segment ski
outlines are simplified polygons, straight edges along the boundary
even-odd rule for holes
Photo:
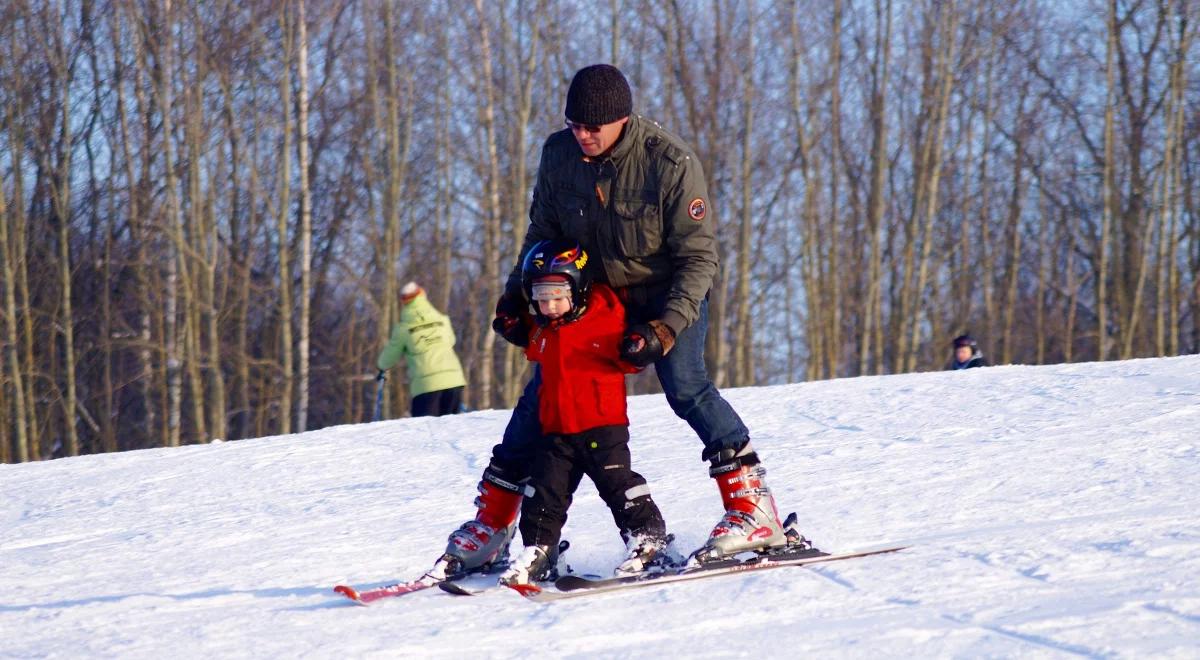
[[[500,571],[507,567],[506,559],[465,572],[458,571],[453,566],[455,559],[446,555],[439,559],[433,568],[418,579],[361,591],[349,585],[336,585],[333,590],[359,605],[365,605],[384,598],[397,597],[436,586],[453,583],[469,577],[492,574]]]
[[[528,599],[540,602],[551,601],[623,590],[720,576],[724,575],[792,566],[801,566],[895,552],[909,546],[889,546],[856,552],[832,554],[813,549],[741,560],[737,559],[725,560],[696,567],[683,567],[678,569],[623,577],[594,579],[573,575],[561,576],[555,583],[553,590],[545,589],[526,595]]]
[[[555,587],[560,591],[574,591],[584,589],[593,589],[622,584],[636,583],[699,572],[727,571],[733,568],[750,564],[773,563],[828,556],[828,553],[809,547],[781,550],[765,555],[757,555],[747,558],[730,557],[695,565],[681,564],[661,570],[647,572],[624,576],[594,578],[576,575],[565,575],[555,581]]]
[[[442,582],[437,585],[444,592],[458,596],[474,596],[487,592],[507,588],[527,596],[536,591],[540,591],[541,587],[531,584],[516,584],[510,585],[499,582],[497,578],[493,577],[482,581],[476,580],[446,581]],[[558,546],[558,557],[560,560],[570,546],[569,541],[561,540]],[[548,581],[543,583],[547,586],[553,586],[553,582]]]
[[[440,582],[437,586],[443,591],[450,594],[460,596],[474,596],[489,591],[493,591],[506,586],[499,583],[495,575],[484,579],[453,581]]]
[[[497,591],[507,588],[517,592],[527,597],[542,591],[542,587],[532,584],[521,584],[507,585],[494,582],[482,587],[470,587],[456,583],[450,582],[445,582],[438,585],[444,592],[454,595],[461,596],[476,596],[486,592]]]
[[[359,605],[365,606],[372,602],[385,598],[399,596],[426,589],[446,581],[435,578],[423,577],[416,580],[360,591],[349,585],[336,585],[333,590]]]

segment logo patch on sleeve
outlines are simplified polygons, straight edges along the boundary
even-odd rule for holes
[[[702,221],[706,215],[706,202],[701,198],[696,198],[690,202],[688,209],[689,216],[695,221]]]

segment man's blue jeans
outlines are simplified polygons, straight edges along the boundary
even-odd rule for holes
[[[685,420],[704,443],[703,458],[707,459],[724,449],[738,446],[748,438],[748,430],[738,415],[722,397],[708,376],[704,356],[708,318],[708,303],[705,299],[701,304],[698,318],[693,324],[680,333],[672,350],[655,364],[655,369],[667,400],[676,415]],[[519,472],[527,470],[541,437],[538,415],[537,391],[541,382],[540,369],[535,367],[534,373],[517,403],[504,433],[502,443],[493,447],[493,456],[503,467]]]

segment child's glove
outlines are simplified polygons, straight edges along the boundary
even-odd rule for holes
[[[511,344],[521,347],[527,346],[530,329],[524,310],[527,305],[522,294],[512,294],[506,291],[499,299],[496,306],[495,317],[492,323],[493,330]]]
[[[636,324],[629,327],[625,334],[620,347],[620,355],[623,360],[639,368],[647,366],[655,362],[667,354],[673,348],[675,341],[675,335],[669,326],[659,320],[653,320],[646,324]]]

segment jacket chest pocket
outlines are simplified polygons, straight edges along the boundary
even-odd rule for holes
[[[590,239],[588,234],[590,206],[590,198],[585,194],[570,188],[564,188],[557,191],[556,196],[556,204],[560,222],[560,228],[564,235],[579,240],[586,242]]]
[[[621,251],[624,255],[632,257],[642,257],[651,255],[660,251],[663,241],[663,226],[659,204],[641,199],[625,199],[617,198],[612,202],[616,225],[616,237]]]

